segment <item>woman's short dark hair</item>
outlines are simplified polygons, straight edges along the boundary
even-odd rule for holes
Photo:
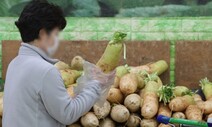
[[[60,7],[49,3],[47,1],[41,0],[33,0],[26,5],[21,13],[20,17],[19,18],[15,23],[19,30],[21,35],[22,41],[28,43],[34,40],[39,38],[39,32],[41,29],[45,29],[48,33],[49,32],[55,28],[60,28],[58,29],[62,30],[64,29],[66,25],[66,21],[62,11]]]

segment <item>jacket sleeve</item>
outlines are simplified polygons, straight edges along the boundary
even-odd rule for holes
[[[40,91],[40,95],[46,109],[51,116],[55,119],[61,123],[65,125],[68,125],[76,121],[83,115],[90,110],[93,105],[95,104],[98,99],[100,95],[100,91],[101,89],[99,85],[99,82],[95,80],[88,82],[87,87],[82,90],[76,97],[72,98],[70,97],[65,88],[64,85],[62,78],[59,72],[56,68],[51,68],[45,75],[43,81],[43,85]]]

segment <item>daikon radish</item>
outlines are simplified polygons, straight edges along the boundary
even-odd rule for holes
[[[192,90],[190,90],[185,86],[175,86],[174,91],[173,91],[175,96],[183,96],[193,92],[190,91]]]
[[[161,122],[161,125],[160,123],[158,127],[171,127],[173,126],[166,124],[162,124]]]
[[[169,105],[163,105],[165,104],[161,103],[160,104],[158,112],[158,115],[163,115],[169,117],[171,117],[172,113],[169,107],[167,106]]]
[[[146,93],[144,96],[143,104],[141,110],[141,114],[144,118],[149,119],[153,118],[157,113],[158,111],[158,104],[159,106],[158,98],[157,94],[153,93]]]
[[[129,127],[137,127],[141,124],[140,123],[141,120],[139,116],[135,114],[131,114],[129,117],[129,118],[126,123],[126,126]]]
[[[125,104],[126,108],[129,108],[127,109],[131,112],[137,112],[140,108],[141,101],[141,97],[137,94],[131,94],[127,96],[124,101],[124,106]]]
[[[169,105],[164,105],[164,103],[160,103],[158,113],[158,115],[163,115],[169,117],[171,117],[172,113],[168,106]],[[159,126],[160,127],[172,127],[170,125],[166,125],[161,123]]]
[[[133,66],[129,67],[130,71],[130,73],[136,73],[134,74],[139,73],[140,73],[144,71],[149,72],[150,72],[150,67],[146,65],[140,65],[142,66],[131,67]]]
[[[98,119],[102,119],[109,115],[111,107],[109,102],[107,101],[106,101],[103,106],[104,107],[99,107],[98,105],[94,105],[93,107],[94,113],[97,117]]]
[[[153,81],[149,81],[146,85],[144,89],[144,91],[145,89],[144,94],[147,93],[157,93],[159,88],[160,88],[159,84],[157,82]]]
[[[149,73],[157,73],[155,74],[160,75],[168,69],[168,65],[166,61],[162,60],[159,60],[159,61],[147,64],[148,65],[143,65],[135,67],[130,67],[130,72],[133,73],[142,73],[140,72],[145,71]]]
[[[192,120],[202,121],[202,116],[203,118],[202,114],[203,116],[201,109],[196,105],[189,105],[186,110],[185,113],[187,119]]]
[[[57,69],[61,70],[70,69],[70,66],[64,62],[60,61],[55,64],[54,65]]]
[[[175,118],[185,119],[186,117],[184,113],[182,112],[176,112],[172,114],[172,117]]]
[[[138,82],[138,80],[136,74],[130,73],[129,73],[125,75],[121,78],[119,86],[120,89],[123,94],[126,95],[133,93],[137,90]]]
[[[145,89],[141,89],[139,92],[140,97],[143,99],[144,97]]]
[[[90,112],[87,113],[83,116],[82,116],[80,120],[82,125],[85,127],[98,127],[99,125],[99,121],[97,117],[96,117],[94,113]]]
[[[97,61],[97,66],[99,66],[102,70],[103,72],[108,73],[114,70],[117,66],[119,62],[120,58],[122,54],[121,54],[122,52],[124,39],[127,35],[127,34],[119,32],[115,32],[112,39],[107,46],[102,56],[98,62]]]
[[[173,98],[170,102],[169,104],[169,108],[173,111],[177,111],[178,112],[183,111],[190,105],[194,104],[195,103],[193,97],[190,95],[183,95],[185,96]]]
[[[142,119],[140,125],[140,127],[157,127],[158,125],[157,121],[155,120],[157,119]]]
[[[168,65],[167,62],[163,60],[160,60],[156,62],[149,65],[151,73],[157,73],[155,74],[160,75],[168,69]]]
[[[119,123],[122,123],[127,121],[130,115],[129,111],[128,110],[125,106],[121,105],[114,105],[116,106],[112,107],[111,114],[110,115],[113,120]]]
[[[116,127],[115,122],[109,118],[107,118],[100,121],[100,126],[98,127]]]
[[[119,87],[120,79],[119,77],[115,76],[113,85],[110,87],[114,88],[118,88]]]
[[[144,118],[149,119],[153,118],[157,113],[158,111],[159,106],[158,91],[159,87],[160,89],[160,84],[156,81],[158,81],[158,76],[154,75],[156,74],[150,74],[152,75],[147,74],[147,77],[149,77],[145,79],[146,83],[146,85],[144,89],[143,102],[141,110],[141,114]]]
[[[71,64],[71,69],[74,70],[82,71],[83,70],[83,66],[84,60],[81,56],[76,56],[72,59]]]
[[[206,78],[201,80],[200,79],[200,84],[201,86],[206,99],[207,100],[211,99],[212,97],[212,82],[211,82]]]
[[[140,74],[136,74],[138,82],[137,87],[139,89],[141,89],[145,87],[145,82],[143,78]]]
[[[125,74],[129,73],[129,71],[128,67],[124,66],[118,66],[116,69],[116,76],[114,82],[115,83],[111,86],[117,88],[119,87],[120,80],[122,76],[123,77]]]
[[[67,86],[74,84],[76,82],[77,78],[81,76],[82,72],[74,70],[66,69],[64,70],[60,70],[61,75],[65,85],[65,87],[69,87]]]
[[[143,105],[144,95],[144,89],[140,90],[139,94],[141,98],[141,102],[140,107],[144,106]]]
[[[172,117],[175,118],[186,119],[186,117],[184,113],[182,112],[176,112],[172,114]],[[174,124],[175,126],[176,127],[182,127],[178,124]]]
[[[202,112],[203,110],[203,113],[207,115],[207,114],[211,114],[212,112],[212,100],[203,101],[201,97],[199,97],[201,96],[196,94],[193,96],[196,104],[201,110]]]
[[[198,94],[194,94],[193,96],[194,100],[196,103],[200,102],[204,102],[203,101],[200,95]]]
[[[111,88],[109,91],[107,99],[109,102],[114,103],[121,104],[123,102],[124,98],[124,97],[120,90],[116,88]]]

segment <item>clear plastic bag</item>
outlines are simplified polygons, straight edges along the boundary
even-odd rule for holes
[[[89,80],[90,81],[96,80],[100,82],[101,92],[100,98],[99,99],[96,104],[97,105],[100,107],[102,107],[103,106],[105,102],[110,88],[114,81],[115,75],[115,71],[112,72],[108,74],[105,74],[100,68],[93,64],[86,61],[85,60],[83,67],[84,72],[83,73],[81,77],[77,80],[77,87],[75,87],[74,92],[75,94],[79,94],[88,84]]]

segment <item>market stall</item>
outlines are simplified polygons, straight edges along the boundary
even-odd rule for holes
[[[190,120],[205,121],[212,116],[212,103],[211,99],[212,95],[212,83],[207,79],[212,79],[212,57],[210,57],[212,50],[212,43],[208,41],[176,41],[176,55],[174,61],[175,65],[175,82],[170,82],[170,69],[169,62],[174,59],[170,59],[170,43],[167,41],[137,41],[135,42],[119,40],[114,43],[114,39],[108,43],[108,41],[66,41],[62,42],[58,52],[55,57],[62,61],[56,65],[60,71],[64,80],[67,90],[71,97],[75,97],[74,89],[77,85],[76,80],[80,77],[81,73],[75,73],[83,70],[82,64],[84,60],[95,63],[101,68],[103,72],[108,73],[116,68],[116,76],[114,82],[107,95],[107,100],[102,107],[96,105],[87,113],[74,124],[67,127],[78,127],[82,126],[89,127],[109,127],[122,126],[135,127],[139,126],[146,127],[168,127],[171,125],[166,125],[158,122],[155,118],[159,115],[163,115],[169,117],[181,118]],[[20,44],[20,41],[2,41],[2,54],[3,68],[2,75],[4,80],[9,62],[17,55]],[[195,91],[199,89],[198,93],[202,93],[201,96]],[[126,50],[124,50],[124,44],[126,44]],[[126,54],[123,56],[123,49]]]

